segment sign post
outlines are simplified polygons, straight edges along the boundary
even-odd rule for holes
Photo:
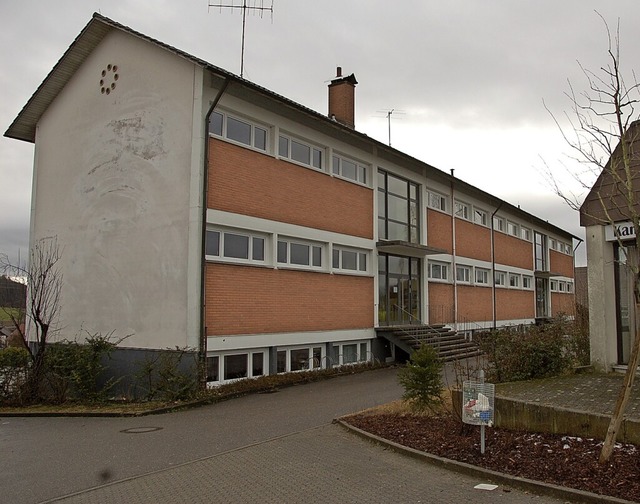
[[[493,427],[494,419],[494,410],[495,384],[484,383],[484,371],[480,369],[480,378],[479,382],[467,381],[463,381],[462,400],[462,419],[464,423],[481,426],[481,453],[484,454],[485,450],[485,426]]]

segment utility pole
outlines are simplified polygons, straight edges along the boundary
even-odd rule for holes
[[[245,34],[247,12],[250,11],[257,13],[262,17],[265,11],[270,12],[273,17],[273,0],[270,0],[270,4],[268,6],[264,6],[265,0],[242,0],[241,4],[236,5],[235,0],[231,0],[231,3],[213,3],[209,2],[208,7],[217,7],[221,11],[224,9],[232,9],[230,10],[240,9],[242,13],[241,60],[240,77],[243,77],[244,71]]]

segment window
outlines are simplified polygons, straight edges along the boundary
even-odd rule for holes
[[[494,216],[493,219],[493,223],[494,229],[498,231],[503,232],[505,231],[505,221],[504,219],[500,217]]]
[[[566,283],[564,282],[558,282],[558,291],[564,293],[566,290]]]
[[[446,203],[446,197],[438,193],[430,192],[428,194],[428,206],[432,208],[446,212],[447,208]]]
[[[456,278],[457,282],[470,283],[471,269],[469,266],[460,265],[456,265]]]
[[[489,270],[481,268],[475,268],[475,283],[477,284],[484,285],[488,285],[489,283]]]
[[[332,168],[333,174],[348,179],[359,182],[363,184],[367,184],[367,172],[369,171],[367,167],[345,157],[334,155],[332,159]]]
[[[530,276],[523,275],[522,280],[522,284],[524,289],[532,289],[533,284],[532,283],[532,277]]]
[[[277,245],[277,263],[286,264],[294,266],[303,266],[315,268],[322,268],[322,246],[309,243],[279,239]]]
[[[496,271],[494,277],[494,284],[497,286],[506,286],[506,272]]]
[[[476,208],[474,208],[474,222],[479,225],[486,226],[487,226],[488,218],[487,214],[488,213],[483,210]]]
[[[448,264],[446,263],[433,262],[429,261],[428,266],[429,278],[435,280],[447,280],[448,276],[447,272],[448,268]]]
[[[218,356],[207,357],[207,382],[215,382],[219,381],[219,362],[220,360]]]
[[[566,287],[567,287],[567,291],[568,293],[572,293],[574,289],[573,288],[573,283],[571,282],[567,282]]]
[[[565,253],[569,255],[573,255],[573,250],[571,244],[565,244]]]
[[[519,226],[511,221],[507,221],[507,233],[510,235],[517,237],[519,236]]]
[[[323,348],[319,346],[317,347],[300,347],[283,349],[277,350],[277,356],[276,369],[277,373],[303,371],[322,367],[323,359]]]
[[[242,233],[227,231],[207,230],[206,234],[205,255],[215,257],[234,260],[264,262],[265,258],[265,238]]]
[[[531,230],[525,227],[521,227],[521,238],[528,241],[531,241]]]
[[[367,272],[367,253],[363,251],[339,248],[341,247],[334,247],[332,254],[332,265],[333,269],[341,270]]]
[[[455,216],[462,219],[469,220],[470,218],[470,209],[468,204],[459,201],[455,201]]]
[[[267,145],[267,129],[245,120],[242,120],[224,113],[214,111],[210,118],[209,131],[210,133],[244,145],[252,147],[262,151],[266,151]]]
[[[316,169],[322,169],[322,163],[323,151],[319,148],[301,141],[281,135],[279,138],[279,156]]]
[[[534,247],[535,269],[538,271],[547,271],[547,255],[548,251],[547,246],[547,236],[537,232],[534,232]]]
[[[380,169],[378,175],[378,238],[386,240],[398,240],[419,243],[419,214],[418,185],[407,180],[402,179]]]
[[[520,275],[510,273],[509,276],[509,287],[514,288],[519,288],[520,286]]]
[[[364,362],[368,360],[369,352],[368,348],[369,343],[365,341],[359,342],[347,342],[339,344],[334,344],[331,348],[331,353],[330,358],[332,365],[336,366],[340,365],[353,364],[359,362]]]
[[[558,281],[556,280],[551,280],[550,283],[550,290],[553,292],[557,292],[558,290]]]

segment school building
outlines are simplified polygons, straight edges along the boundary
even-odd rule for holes
[[[4,135],[35,144],[31,231],[31,242],[55,235],[63,250],[64,286],[60,328],[131,334],[119,352],[130,360],[161,349],[187,347],[207,358],[208,383],[215,384],[240,378],[406,356],[408,349],[399,334],[416,327],[444,328],[464,339],[481,329],[538,322],[574,310],[574,235],[430,165],[356,131],[355,119],[356,76],[338,71],[328,87],[328,110],[325,115],[95,13],[12,123]]]

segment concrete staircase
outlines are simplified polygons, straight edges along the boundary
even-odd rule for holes
[[[435,348],[440,358],[444,361],[454,361],[480,355],[481,351],[476,343],[469,341],[450,327],[443,325],[410,325],[408,326],[397,326],[390,328],[381,328],[377,329],[378,336],[384,338],[393,343],[409,354],[414,350],[418,349],[422,344],[428,344]]]

